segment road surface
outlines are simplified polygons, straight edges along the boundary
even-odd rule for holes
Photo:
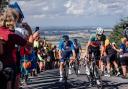
[[[52,70],[48,70],[39,74],[37,77],[31,78],[30,77],[31,82],[28,85],[23,87],[23,89],[64,89],[64,83],[61,83],[57,80],[59,80],[59,71],[58,69],[54,69]],[[68,84],[68,86],[67,84],[68,89],[98,89],[95,87],[90,87],[88,82],[87,77],[86,77],[84,68],[81,68],[81,75],[80,73],[79,78],[78,76],[77,78],[75,74],[69,75]],[[121,79],[123,78],[112,76],[114,77],[103,77],[103,82],[104,88],[102,89],[128,89],[128,79]]]

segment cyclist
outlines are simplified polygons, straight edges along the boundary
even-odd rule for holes
[[[104,35],[104,29],[102,29],[101,27],[99,27],[96,29],[96,34],[92,34],[89,39],[88,43],[87,43],[87,46],[86,46],[86,57],[87,55],[89,56],[89,60],[91,58],[92,53],[94,53],[95,59],[96,59],[96,61],[98,61],[98,64],[99,64],[100,56],[103,55],[103,47],[104,47],[105,41],[106,40],[106,36]],[[89,54],[89,55],[88,55]]]
[[[100,27],[99,26],[96,30],[96,34],[92,34],[90,37],[86,47],[86,55],[85,56],[89,58],[90,61],[91,58],[93,53],[94,55],[95,58],[94,58],[96,62],[96,63],[100,68],[100,62],[101,64],[100,58],[103,54],[104,49],[103,51],[105,40],[106,40],[106,36],[104,34],[104,29],[103,29]],[[86,74],[89,75],[90,75],[89,69],[86,65]],[[101,65],[101,69],[104,69],[102,67]]]
[[[81,46],[77,39],[73,39],[74,48],[75,48],[76,59],[78,60],[78,62],[80,61],[80,54],[81,54],[82,50]],[[80,74],[80,70],[78,69],[78,74]],[[78,65],[78,66],[80,66]],[[79,63],[78,63],[79,64]]]
[[[62,37],[63,40],[59,43],[59,59],[60,59],[60,80],[59,80],[61,82],[63,81],[63,66],[64,66],[65,59],[70,59],[71,58],[71,59],[75,59],[75,49],[74,48],[73,42],[71,40],[69,40],[69,36],[68,35],[64,35]],[[71,72],[71,70],[69,69],[69,72]],[[72,62],[70,61],[70,62]],[[72,57],[72,58],[71,57]]]

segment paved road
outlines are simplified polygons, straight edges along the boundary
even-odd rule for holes
[[[58,83],[59,78],[59,74],[58,69],[53,69],[55,70],[50,70],[43,72],[36,77],[32,78],[29,78],[33,81],[32,82],[28,84],[28,85],[23,88],[26,89],[64,89],[64,84],[59,82]],[[75,74],[73,74],[69,76],[68,85],[67,84],[68,88],[69,89],[98,89],[95,87],[90,87],[88,84],[87,78],[84,72],[84,68],[82,68],[81,71],[82,71],[80,76],[78,77],[77,78]],[[103,81],[104,89],[128,89],[128,79],[123,79],[119,77],[103,77]]]

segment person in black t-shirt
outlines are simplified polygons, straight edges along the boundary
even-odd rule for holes
[[[106,43],[107,43],[105,46],[105,50],[104,55],[105,53],[104,58],[105,60],[104,61],[106,64],[107,69],[107,73],[106,76],[110,77],[111,67],[111,63],[115,65],[114,66],[116,70],[116,75],[118,76],[120,74],[117,62],[116,58],[117,60],[117,53],[115,49],[112,47],[115,46],[116,48],[115,43],[113,43],[111,44],[107,38],[105,42]]]

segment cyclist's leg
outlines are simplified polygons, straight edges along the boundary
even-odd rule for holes
[[[69,60],[69,74],[72,74],[71,67],[72,69],[71,65],[73,64],[74,60],[75,59],[71,59],[72,55],[72,53],[73,52],[69,51],[67,57]]]
[[[64,76],[63,75],[64,67],[64,63],[67,58],[68,58],[69,54],[67,51],[63,51],[62,54],[62,58],[60,60],[60,69],[59,67],[60,71],[60,81],[62,81]]]
[[[64,63],[64,59],[61,59],[60,64],[60,69],[59,67],[60,73],[60,78],[63,78],[63,71]]]
[[[94,58],[97,66],[100,68],[100,51],[99,47],[96,47],[94,51],[94,57],[96,58]]]
[[[89,46],[88,49],[88,59],[86,60],[89,60],[85,62],[87,62],[86,65],[86,74],[89,75],[90,75],[90,61],[92,57],[92,52],[93,52],[92,48],[93,50],[92,46]]]
[[[80,73],[80,53],[78,51],[76,59],[76,67],[78,67],[77,70],[79,75]]]

